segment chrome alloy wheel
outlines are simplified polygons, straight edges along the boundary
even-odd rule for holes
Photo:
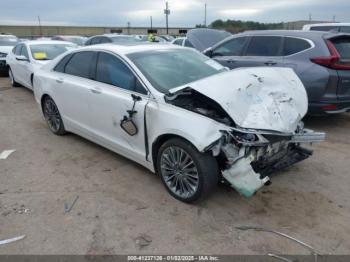
[[[61,118],[58,109],[56,105],[52,99],[46,99],[44,103],[44,115],[46,120],[48,124],[50,129],[54,132],[58,132],[59,128],[60,130],[61,122]]]
[[[176,195],[182,198],[190,198],[197,192],[199,183],[199,177],[197,168],[195,163],[190,155],[186,151],[179,147],[175,146],[170,146],[163,151],[161,157],[161,174],[168,188]]]

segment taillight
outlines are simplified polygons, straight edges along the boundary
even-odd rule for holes
[[[340,55],[337,50],[333,44],[330,40],[326,40],[326,43],[331,55],[328,57],[316,57],[311,59],[311,61],[319,65],[327,67],[332,69],[339,70],[350,70],[350,64],[342,64]]]

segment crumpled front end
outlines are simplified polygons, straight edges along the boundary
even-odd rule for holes
[[[223,131],[223,135],[219,141],[211,147],[213,154],[218,158],[221,165],[222,176],[227,182],[241,194],[247,197],[254,195],[262,186],[270,183],[269,175],[275,172],[288,167],[307,158],[312,155],[313,151],[302,146],[302,144],[310,144],[320,142],[325,139],[325,134],[302,128],[304,127],[301,121],[297,129],[294,134],[290,135],[275,133],[263,133],[234,129],[230,131]]]

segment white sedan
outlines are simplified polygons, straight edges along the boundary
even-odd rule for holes
[[[287,68],[259,68],[239,69],[230,71],[193,49],[161,44],[149,45],[121,46],[108,44],[87,47],[74,50],[61,56],[39,70],[34,74],[34,91],[36,100],[52,132],[61,136],[68,131],[84,137],[137,162],[159,175],[165,187],[172,196],[184,202],[191,202],[208,195],[219,181],[227,182],[243,195],[249,197],[265,184],[269,182],[269,175],[273,172],[291,165],[310,156],[312,151],[300,146],[301,143],[321,142],[324,138],[324,133],[316,133],[303,127],[301,119],[307,112],[307,98],[305,90],[301,82],[293,71]]]
[[[13,87],[20,85],[20,84],[32,90],[33,73],[34,75],[35,70],[66,51],[78,47],[75,44],[62,41],[42,41],[37,40],[33,41],[28,41],[17,44],[7,56],[6,58],[6,62],[8,66],[10,80]]]

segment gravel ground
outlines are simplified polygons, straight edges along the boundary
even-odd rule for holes
[[[11,88],[7,78],[0,78],[0,152],[6,149],[17,149],[5,160],[0,160],[0,240],[26,234],[26,238],[13,243],[0,246],[0,254],[168,254],[204,253],[209,254],[265,254],[269,252],[289,254],[309,254],[307,250],[290,240],[270,233],[240,230],[235,227],[246,225],[265,227],[286,233],[311,245],[324,254],[350,254],[350,160],[350,114],[319,118],[309,118],[305,120],[307,127],[327,131],[327,141],[314,147],[314,156],[303,162],[275,175],[272,179],[272,185],[263,189],[250,199],[246,199],[226,186],[219,186],[211,197],[196,205],[188,205],[175,200],[166,192],[159,178],[142,167],[122,157],[73,134],[62,137],[58,137],[50,133],[35,103],[32,92],[24,88]],[[69,205],[79,196],[70,213],[65,213],[65,204]]]

